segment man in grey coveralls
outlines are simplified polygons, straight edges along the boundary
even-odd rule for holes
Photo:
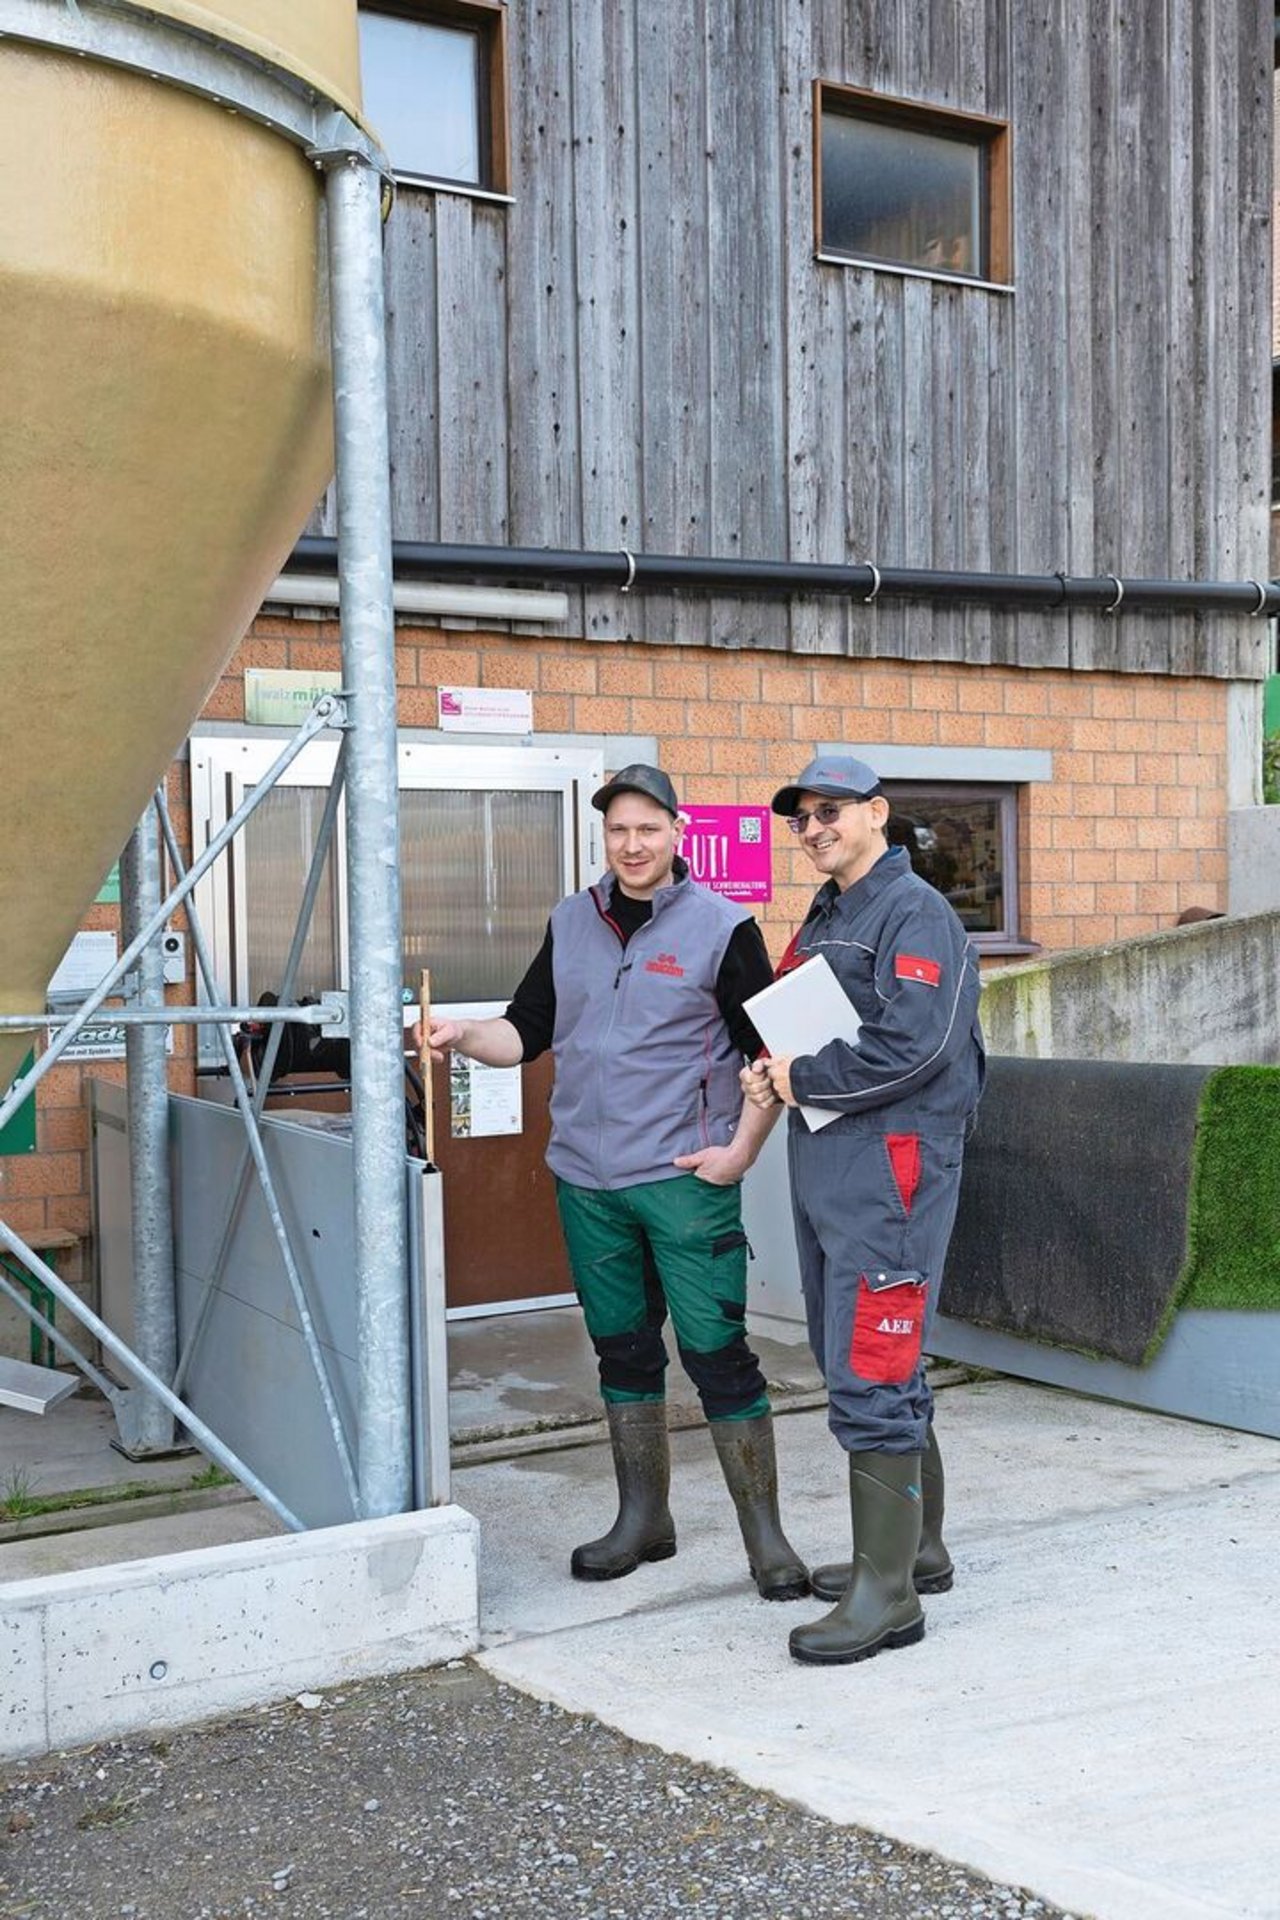
[[[780,1101],[790,1108],[788,1150],[794,1218],[810,1341],[828,1388],[830,1428],[849,1458],[854,1550],[852,1563],[820,1568],[810,1576],[814,1593],[837,1602],[830,1614],[790,1633],[791,1654],[806,1664],[846,1663],[921,1639],[925,1622],[917,1593],[948,1589],[953,1569],[941,1536],[943,1483],[922,1356],[956,1212],[965,1135],[982,1089],[984,1054],[978,1019],[979,978],[975,954],[949,902],[912,870],[905,849],[887,846],[889,804],[870,765],[836,754],[815,760],[772,798],[773,811],[786,817],[823,882],[779,972],[823,954],[861,1019],[856,1043],[834,1040],[812,1054],[758,1062],[742,1074],[744,1089],[761,1106]],[[796,1109],[799,1104],[831,1109],[839,1117],[815,1132]]]

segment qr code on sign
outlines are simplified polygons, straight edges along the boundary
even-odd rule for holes
[[[741,818],[739,824],[739,837],[740,843],[751,844],[759,844],[762,837],[762,822],[759,815],[748,815]]]

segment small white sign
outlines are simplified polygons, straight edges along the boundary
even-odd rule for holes
[[[442,687],[438,689],[439,723],[441,730],[530,734],[533,729],[532,690],[496,688]]]
[[[116,933],[109,931],[84,931],[76,934],[51,979],[48,988],[48,999],[72,997],[83,999],[99,985],[114,965],[118,956]]]
[[[522,1130],[522,1088],[520,1067],[496,1068],[472,1061],[456,1053],[450,1056],[450,1135],[456,1139],[519,1135]]]

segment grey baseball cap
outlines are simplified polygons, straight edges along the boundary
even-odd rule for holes
[[[680,810],[674,787],[668,776],[658,768],[644,763],[634,763],[623,768],[604,786],[592,796],[592,806],[603,813],[617,795],[628,792],[640,793],[654,800],[674,817],[678,815]]]
[[[798,811],[801,793],[809,792],[836,799],[867,800],[881,791],[879,777],[868,764],[852,756],[826,755],[812,761],[801,771],[794,783],[782,788],[772,797],[771,808],[776,815],[792,816]]]

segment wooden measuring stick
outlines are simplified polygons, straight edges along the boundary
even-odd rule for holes
[[[422,1041],[419,1053],[419,1067],[424,1089],[424,1134],[427,1161],[434,1166],[434,1085],[429,1042],[429,1030],[431,1019],[430,969],[423,969],[420,978],[420,1014]]]

